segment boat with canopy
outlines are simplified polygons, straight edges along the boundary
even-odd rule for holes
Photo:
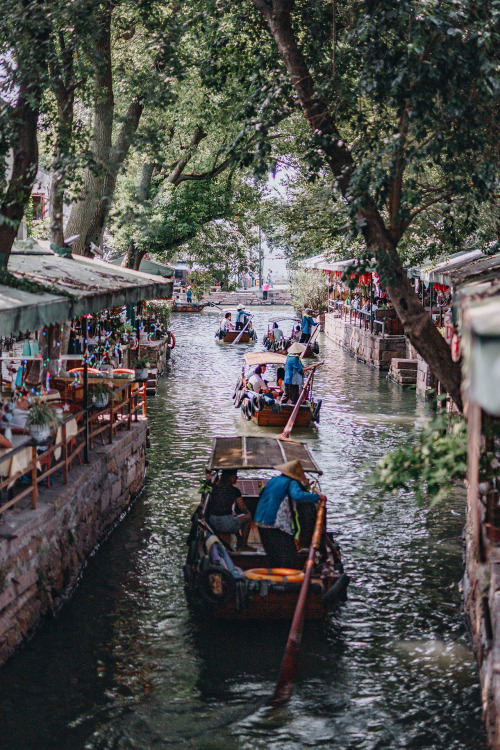
[[[297,503],[293,509],[298,521],[296,540],[300,564],[300,569],[279,569],[269,568],[267,555],[261,542],[258,527],[253,520],[261,491],[271,477],[269,469],[277,473],[283,463],[298,460],[313,490],[319,492],[319,477],[322,473],[306,445],[299,442],[269,438],[241,436],[215,438],[206,468],[205,478],[202,482],[201,501],[193,516],[188,541],[188,551],[184,569],[185,588],[188,601],[202,618],[217,618],[229,620],[292,620],[306,575],[310,578],[303,613],[304,619],[321,619],[333,607],[344,599],[349,579],[343,570],[339,546],[327,528],[323,503]],[[209,498],[221,471],[235,468],[239,473],[236,485],[252,518],[247,551],[237,549],[235,535],[223,534],[212,529],[206,514]]]
[[[286,352],[290,346],[295,341],[299,341],[301,333],[300,329],[301,319],[297,317],[283,316],[271,318],[268,323],[268,328],[267,332],[264,336],[262,342],[268,350],[277,352],[281,351]],[[320,326],[316,326],[314,330],[303,354],[301,358],[308,358],[320,353],[318,340]]]
[[[247,420],[252,420],[260,426],[286,427],[294,410],[294,405],[282,403],[284,370],[287,354],[279,352],[266,351],[248,353],[243,356],[247,367],[242,367],[242,373],[237,383],[233,396],[235,408],[240,408],[243,415]],[[293,423],[296,427],[308,428],[314,423],[319,423],[322,400],[313,397],[314,369],[306,380],[301,397],[301,401],[295,415]],[[272,375],[266,383],[272,391],[268,393],[257,393],[253,390],[249,380],[255,368],[263,365],[267,368],[272,368]]]

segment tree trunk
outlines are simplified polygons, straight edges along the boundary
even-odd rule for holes
[[[460,409],[462,404],[460,391],[461,375],[460,366],[452,360],[449,348],[420,302],[409,281],[397,251],[397,243],[400,237],[390,235],[379,212],[366,195],[363,209],[359,211],[357,217],[369,251],[373,254],[391,300],[411,342],[449,393]],[[344,198],[348,199],[350,178],[354,165],[352,157],[340,136],[328,106],[316,93],[311,75],[301,51],[297,43],[291,21],[292,0],[253,0],[255,6],[265,18],[278,48],[300,103],[303,113],[313,132],[324,135],[322,148],[327,162],[337,181]]]
[[[91,242],[99,246],[102,240],[102,236],[108,219],[112,200],[116,186],[117,179],[119,171],[127,156],[134,136],[137,130],[143,109],[143,104],[139,98],[135,98],[129,106],[124,122],[113,147],[110,152],[109,161],[104,178],[102,193],[86,236],[85,245],[89,247]]]
[[[49,65],[52,81],[53,90],[56,98],[58,114],[58,120],[56,128],[56,137],[52,167],[53,176],[50,197],[50,240],[61,248],[64,244],[63,215],[64,191],[67,180],[67,171],[64,164],[65,156],[69,151],[72,137],[74,114],[74,66],[72,50],[67,48],[63,33],[59,32],[59,48],[60,62],[54,43],[52,47],[52,61]]]
[[[148,198],[152,178],[154,171],[154,164],[149,162],[145,162],[142,164],[140,181],[136,191],[136,200],[139,205],[144,206]],[[122,262],[122,267],[138,270],[143,253],[137,264],[137,257],[138,251],[132,238]]]
[[[33,94],[32,85],[24,81],[20,84],[17,102],[14,112],[14,122],[18,129],[18,140],[13,149],[13,157],[12,172],[0,208],[0,214],[3,218],[0,227],[0,267],[6,267],[25,209],[30,197],[32,187],[36,178],[38,163],[37,125],[39,113],[38,97]]]
[[[112,134],[114,107],[111,55],[111,29],[112,3],[108,1],[100,17],[99,30],[96,42],[96,72],[94,82],[94,125],[91,149],[95,163],[85,171],[82,199],[74,204],[65,231],[66,236],[79,235],[78,239],[73,245],[73,253],[90,256],[90,249],[87,240],[87,235],[98,208],[103,191],[105,173],[109,161],[112,142]]]

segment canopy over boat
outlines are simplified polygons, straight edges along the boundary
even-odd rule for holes
[[[276,365],[284,365],[288,356],[284,353],[268,351],[263,352],[258,352],[246,353],[244,356],[245,361],[248,366],[267,365],[275,364]]]
[[[224,437],[214,438],[212,451],[207,466],[207,470],[236,469],[270,469],[280,464],[294,460],[299,460],[304,471],[313,472],[321,475],[323,473],[317,465],[305,444],[289,440],[285,441],[277,438],[251,437],[241,436],[243,437]]]
[[[275,322],[286,321],[292,321],[296,323],[300,323],[301,322],[301,318],[297,317],[287,316],[281,316],[277,317],[271,318],[269,320],[269,324],[274,324]]]

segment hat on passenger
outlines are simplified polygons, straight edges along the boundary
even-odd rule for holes
[[[306,347],[304,344],[301,344],[297,342],[293,344],[292,344],[287,351],[287,354],[292,355],[297,354],[301,354],[305,351]]]
[[[305,308],[304,312],[307,313],[313,312],[312,311],[312,309],[308,307],[309,308]]]
[[[284,475],[301,483],[307,483],[308,480],[300,463],[299,460],[292,460],[280,465],[276,465],[273,469],[280,471]]]
[[[240,303],[239,305],[238,303],[237,310],[241,310],[244,309],[244,305]]]

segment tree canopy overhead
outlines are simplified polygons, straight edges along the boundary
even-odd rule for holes
[[[355,0],[247,0],[238,4],[228,0],[143,0],[77,0],[69,5],[58,0],[5,0],[0,26],[0,48],[6,93],[3,98],[0,143],[4,155],[12,148],[12,177],[6,171],[1,186],[0,252],[5,264],[35,177],[39,128],[54,174],[52,240],[63,243],[62,198],[66,189],[77,196],[66,231],[80,235],[77,251],[87,253],[111,225],[127,250],[127,262],[135,267],[144,251],[168,252],[179,245],[201,253],[200,237],[239,238],[239,247],[253,245],[251,220],[239,225],[231,219],[236,204],[253,217],[252,178],[291,164],[296,173],[289,179],[292,198],[286,205],[264,204],[257,221],[269,228],[270,238],[294,256],[324,250],[340,254],[359,247],[366,265],[377,269],[412,342],[459,404],[460,370],[410,287],[401,261],[419,253],[478,242],[498,249],[500,226],[498,218],[499,81],[498,64],[500,0],[478,3],[467,0]],[[221,221],[230,221],[223,233]]]

